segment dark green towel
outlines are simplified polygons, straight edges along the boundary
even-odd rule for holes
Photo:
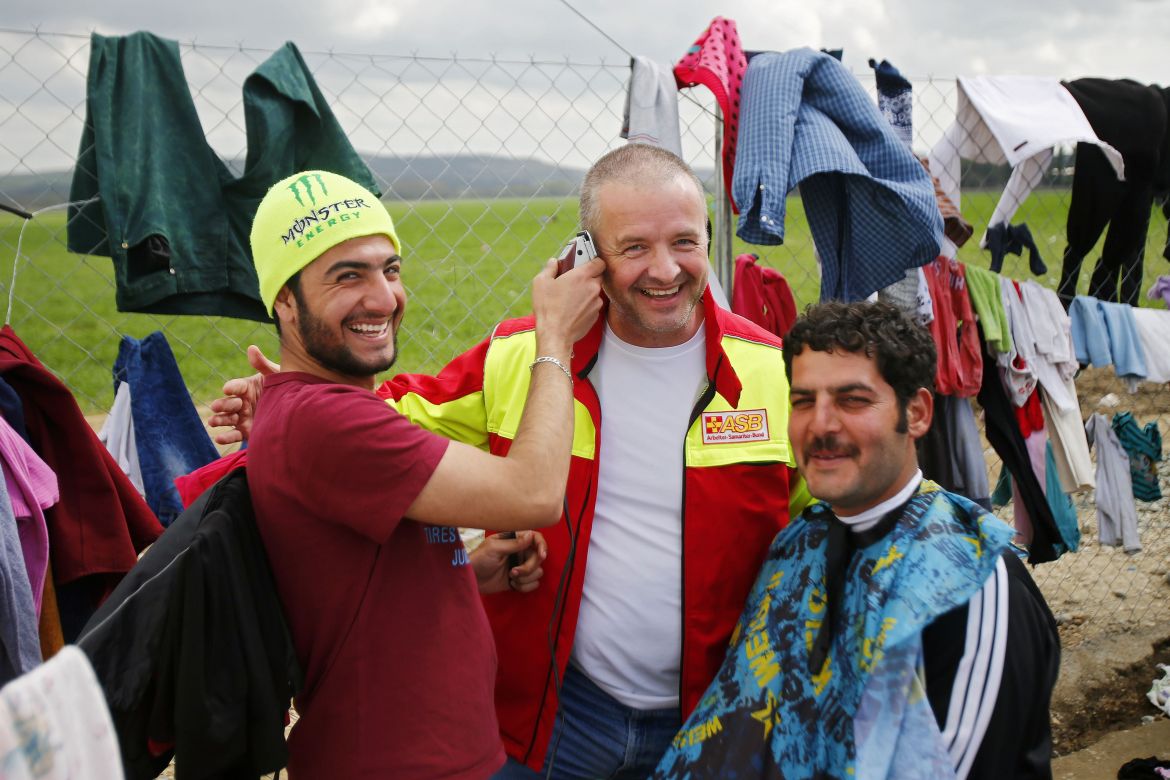
[[[231,316],[266,321],[247,239],[257,204],[271,184],[302,169],[325,169],[350,177],[380,195],[370,172],[348,141],[296,47],[289,42],[258,67],[244,82],[243,94],[248,150],[243,176],[235,178],[206,142],[184,74],[176,43],[142,32],[123,37],[92,36],[87,91],[87,116],[71,189],[71,201],[101,195],[98,202],[70,210],[67,247],[72,251],[112,257],[116,269],[117,307],[120,311]]]

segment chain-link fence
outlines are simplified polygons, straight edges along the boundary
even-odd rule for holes
[[[315,51],[310,40],[301,52],[347,136],[367,161],[396,220],[405,248],[404,277],[410,298],[397,369],[430,372],[486,334],[494,321],[526,310],[528,283],[538,268],[576,229],[575,189],[590,162],[618,143],[629,70],[627,62],[367,55]],[[111,369],[122,334],[141,337],[160,329],[170,341],[193,399],[201,406],[217,396],[223,379],[248,372],[243,347],[255,342],[273,357],[277,349],[271,326],[229,318],[118,312],[115,307],[115,276],[108,257],[66,252],[66,211],[51,208],[67,201],[86,112],[86,76],[90,50],[88,36],[0,30],[0,203],[37,215],[29,221],[0,212],[0,249],[10,323],[44,363],[68,384],[87,413],[100,414],[113,404]],[[1170,512],[1164,499],[1138,505],[1142,552],[1132,556],[1096,544],[1096,502],[1092,491],[1075,496],[1083,535],[1081,550],[1035,571],[1064,627],[1067,642],[1087,632],[1163,623],[1170,618],[1166,564],[1170,554]],[[241,90],[245,80],[273,51],[184,43],[179,52],[207,141],[231,170],[240,174],[247,151]],[[1073,149],[1060,149],[1015,219],[1028,224],[1049,270],[1038,281],[1056,289],[1070,199]],[[819,270],[799,196],[792,195],[785,245],[751,248],[735,240],[733,254],[752,250],[787,276],[800,308],[819,295]],[[1111,371],[1091,369],[1076,380],[1083,411],[1133,412],[1141,424],[1155,420],[1167,434],[1167,387],[1145,384],[1135,395],[1126,391]],[[717,200],[715,103],[705,90],[686,90],[680,102],[683,152]],[[1003,166],[964,164],[962,214],[975,227],[975,237],[959,251],[958,260],[986,267],[988,260],[978,243],[1011,171]],[[925,154],[955,118],[957,95],[954,79],[914,79],[914,148]],[[1008,255],[1002,273],[1015,279],[1032,278],[1026,258]],[[1165,221],[1152,220],[1146,258],[1157,258],[1164,240]],[[990,476],[999,474],[1000,461],[985,444]],[[1158,270],[1150,259],[1143,291]],[[1170,474],[1162,468],[1162,488],[1170,492]]]

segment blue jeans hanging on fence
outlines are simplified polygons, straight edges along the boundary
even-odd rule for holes
[[[140,341],[128,336],[123,336],[113,371],[115,391],[119,382],[126,381],[131,386],[131,406],[138,452],[147,502],[165,527],[181,512],[183,507],[173,480],[216,459],[218,454],[196,411],[165,336],[156,331]]]

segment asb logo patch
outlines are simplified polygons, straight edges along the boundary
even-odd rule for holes
[[[704,444],[737,443],[751,441],[767,441],[769,437],[767,414],[765,409],[718,412],[704,412],[701,417]]]

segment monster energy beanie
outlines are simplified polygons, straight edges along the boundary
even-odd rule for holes
[[[325,171],[306,171],[289,177],[272,186],[259,204],[252,226],[250,242],[258,278],[261,299],[268,313],[272,316],[275,298],[283,285],[293,276],[329,249],[349,239],[380,234],[386,235],[400,254],[401,246],[391,218],[378,197],[348,178]]]

